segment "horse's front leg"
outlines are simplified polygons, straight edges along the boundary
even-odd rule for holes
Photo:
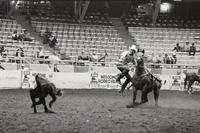
[[[193,91],[191,91],[192,89],[191,85],[192,87],[193,82],[189,82],[188,85],[188,89],[187,89],[189,94],[193,93],[191,92]]]
[[[141,102],[141,104],[144,103],[148,102],[148,96],[147,98],[148,92],[148,88],[149,90],[148,86],[150,86],[146,84],[142,89]]]
[[[137,92],[137,90],[134,86],[133,89],[133,102],[129,105],[127,105],[127,108],[134,108],[135,107],[135,103]]]
[[[30,90],[30,95],[32,103],[32,104],[31,108],[34,108],[34,113],[37,113],[36,105],[35,96],[34,92],[35,94],[34,90]]]

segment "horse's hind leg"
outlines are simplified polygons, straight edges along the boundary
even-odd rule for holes
[[[155,87],[153,88],[154,94],[155,106],[157,107],[158,106],[158,102],[159,94],[160,87]]]
[[[52,108],[52,104],[56,101],[56,95],[52,92],[51,94],[50,92],[50,97],[51,95],[52,99],[49,104],[49,107]]]
[[[44,107],[45,113],[50,113],[51,111],[47,108],[45,98],[40,98],[40,100]]]

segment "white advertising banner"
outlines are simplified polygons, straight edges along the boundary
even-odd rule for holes
[[[89,83],[90,77],[89,73],[63,73],[57,72],[59,73],[53,72],[47,72],[35,71],[31,71],[29,72],[24,72],[22,80],[22,88],[26,89],[30,88],[34,88],[36,87],[35,76],[35,75],[39,74],[46,78],[50,81],[55,84],[57,88],[66,89],[78,89],[89,88]]]
[[[56,86],[57,88],[68,89],[85,89],[89,88],[89,86],[90,74],[88,73],[53,73],[53,82]]]
[[[19,70],[1,70],[0,73],[0,89],[12,89],[21,88],[21,71]]]
[[[89,85],[90,83],[89,87],[92,88],[97,88],[112,89],[120,89],[120,85],[116,83],[116,74],[104,73],[92,72],[90,75],[90,81]],[[124,82],[125,78],[124,79],[123,77],[122,82]]]

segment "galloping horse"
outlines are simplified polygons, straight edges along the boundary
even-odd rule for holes
[[[186,84],[187,86],[187,90],[190,95],[193,91],[192,86],[192,85],[195,81],[200,82],[200,76],[193,72],[194,73],[189,73],[185,72],[184,88],[185,90],[186,88]]]
[[[63,95],[62,94],[62,91],[56,88],[56,87],[53,83],[49,82],[47,84],[40,86],[42,85],[38,85],[34,90],[30,90],[30,95],[32,102],[32,106],[30,106],[34,108],[34,113],[37,113],[36,105],[43,104],[45,112],[48,113],[53,113],[53,111],[51,111],[47,108],[45,98],[46,97],[49,95],[53,98],[52,99],[49,103],[49,107],[51,108],[53,103],[56,101],[56,95],[59,96]],[[38,82],[38,80],[45,80],[43,79],[38,77],[38,75],[36,75],[36,82]],[[39,101],[36,102],[35,99],[38,98],[39,98]]]
[[[127,105],[127,108],[131,108],[135,106],[135,102],[137,93],[137,90],[141,90],[142,92],[141,99],[141,103],[145,103],[148,102],[148,93],[152,91],[152,89],[154,93],[155,105],[156,106],[158,106],[158,101],[159,93],[161,86],[161,80],[152,75],[150,72],[147,72],[144,66],[144,62],[142,58],[138,58],[140,59],[137,59],[137,64],[135,73],[133,77],[133,78],[135,84],[130,85],[133,86],[133,103],[129,105]]]

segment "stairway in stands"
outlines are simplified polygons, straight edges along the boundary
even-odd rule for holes
[[[136,43],[134,42],[132,37],[130,35],[128,31],[123,24],[123,23],[120,18],[111,18],[112,23],[114,26],[117,31],[118,29],[118,32],[120,36],[123,40],[124,41],[126,46],[130,46]]]
[[[41,38],[38,33],[33,29],[29,23],[30,22],[26,19],[25,15],[21,15],[19,12],[15,12],[14,14],[14,18],[15,18],[18,24],[21,24],[22,28],[27,30],[28,33],[30,33],[30,36],[35,38],[33,39],[38,42],[39,42],[39,45],[44,46],[45,52],[47,55],[53,55],[51,54],[55,51],[54,50],[50,48],[48,44],[43,44],[42,36]]]

